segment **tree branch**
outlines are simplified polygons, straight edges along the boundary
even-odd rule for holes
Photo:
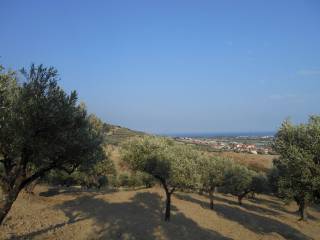
[[[69,174],[69,175],[73,173],[76,169],[78,166],[79,165],[76,165],[74,166],[70,169],[68,169],[62,166],[58,167],[58,169],[62,170]]]
[[[170,191],[169,194],[172,194],[175,190],[177,188],[173,187]]]
[[[41,169],[29,177],[27,178],[23,181],[22,182],[19,187],[21,188],[19,189],[22,189],[27,185],[38,178],[42,176],[47,172],[51,170],[57,166],[54,164],[53,164],[49,166]]]

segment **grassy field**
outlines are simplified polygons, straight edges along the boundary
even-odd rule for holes
[[[308,222],[297,222],[296,208],[295,204],[285,205],[274,197],[259,195],[256,200],[245,200],[242,207],[238,206],[235,198],[220,194],[216,195],[214,210],[210,210],[206,196],[200,196],[196,194],[176,193],[173,197],[173,213],[171,222],[163,222],[162,217],[164,196],[162,189],[155,188],[136,191],[102,192],[83,192],[76,188],[65,189],[49,188],[45,186],[38,186],[34,196],[21,193],[18,199],[4,224],[0,229],[0,239],[128,239],[132,240],[149,239],[197,239],[220,239],[224,240],[235,239],[295,239],[299,240],[310,239],[319,239],[320,231],[320,226],[319,222],[320,216],[319,210],[309,209],[310,218]]]
[[[232,159],[238,162],[246,165],[254,169],[255,170],[259,170],[266,171],[272,167],[272,160],[278,157],[277,155],[258,155],[246,153],[226,152],[213,152],[209,154],[213,155]]]

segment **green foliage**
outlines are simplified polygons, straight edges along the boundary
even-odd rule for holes
[[[268,181],[268,185],[271,192],[279,197],[281,197],[283,198],[283,196],[281,196],[279,189],[279,172],[278,168],[274,167],[268,172],[267,177]]]
[[[121,186],[129,186],[130,184],[130,177],[128,173],[121,173],[119,176],[118,181],[118,185]]]
[[[165,138],[145,136],[145,137],[131,139],[122,145],[122,158],[129,166],[134,171],[138,171],[147,173],[161,181],[165,181],[167,185],[180,188],[193,188],[198,181],[199,177],[197,173],[197,164],[196,160],[200,154],[191,148],[181,144],[176,144],[172,141]]]
[[[298,202],[319,202],[320,198],[320,116],[311,116],[307,124],[294,125],[287,121],[284,122],[276,135],[273,146],[274,150],[281,156],[273,162],[277,169],[278,175],[278,190],[280,194],[287,199],[294,199]]]
[[[31,65],[30,69],[21,71],[25,81],[21,83],[17,82],[15,73],[1,71],[0,76],[0,145],[0,162],[5,170],[1,174],[0,179],[1,186],[7,197],[4,198],[4,209],[0,213],[0,223],[9,210],[19,191],[31,182],[53,169],[71,172],[81,165],[88,167],[98,161],[104,159],[105,155],[101,146],[103,139],[89,120],[84,105],[77,105],[77,95],[75,91],[67,94],[58,85],[57,70],[51,67],[47,68],[41,65],[37,66]]]
[[[92,165],[88,166],[84,164],[78,167],[73,173],[69,174],[65,172],[61,171],[54,171],[49,174],[43,181],[44,181],[50,184],[57,185],[71,186],[72,185],[80,185],[86,188],[100,188],[108,186],[112,184],[113,177],[116,177],[117,173],[113,162],[105,156],[105,159],[99,161]]]
[[[231,167],[226,170],[224,177],[224,182],[223,191],[238,196],[247,193],[251,191],[251,185],[253,177],[257,174],[254,171],[250,170],[245,166],[240,164],[234,163]]]
[[[154,177],[153,179],[150,175],[140,172],[134,172],[130,174],[126,172],[124,173],[119,174],[117,184],[115,184],[119,187],[128,187],[130,188],[141,187],[143,186],[148,188],[153,186],[154,184]]]
[[[107,137],[105,140],[106,143],[112,145],[120,145],[124,142],[130,138],[135,137],[141,136],[145,135],[145,133],[137,131],[134,131],[126,128],[105,123],[104,126],[103,132]]]
[[[57,84],[57,71],[53,68],[46,68],[41,65],[37,67],[32,65],[29,71],[21,70],[26,80],[21,84],[17,84],[15,79],[10,80],[8,86],[5,90],[5,98],[2,102],[1,108],[2,108],[0,120],[1,128],[0,140],[1,146],[0,152],[8,163],[20,165],[20,163],[29,167],[33,164],[38,168],[62,168],[71,169],[76,166],[85,161],[87,162],[96,160],[101,151],[100,146],[102,139],[93,129],[86,116],[86,111],[81,105],[77,105],[77,96],[74,91],[68,96]],[[25,158],[21,162],[19,158]]]
[[[232,160],[216,157],[207,158],[209,157],[203,157],[199,163],[200,170],[201,174],[201,183],[206,189],[218,187],[224,185],[225,175],[225,174],[229,168],[233,165],[233,161]]]
[[[270,190],[267,175],[265,173],[261,172],[260,172],[256,174],[255,174],[252,179],[251,183],[251,187],[250,187],[252,192],[257,193],[268,193]]]
[[[151,176],[150,175],[143,172],[137,172],[136,175],[137,178],[140,179],[140,180],[142,184],[143,185],[147,188],[150,188],[154,186],[155,184],[155,179]]]
[[[274,150],[281,156],[273,162],[278,172],[277,185],[278,194],[288,200],[295,200],[299,207],[300,218],[301,220],[305,218],[305,208],[307,203],[320,203],[320,120],[320,116],[311,116],[307,124],[302,124],[294,126],[289,121],[285,121],[282,125],[277,134],[273,146]]]
[[[177,144],[166,138],[147,136],[131,139],[122,145],[122,158],[134,172],[144,172],[152,176],[160,182],[164,189],[166,194],[166,202],[165,221],[169,221],[170,217],[171,201],[171,195],[177,188],[186,189],[194,188],[199,181],[199,178],[197,160],[199,153],[191,148],[183,144]]]
[[[80,185],[80,182],[78,182],[78,178],[76,177],[76,173],[69,174],[66,172],[57,170],[53,170],[51,171],[43,177],[42,181],[46,183],[47,183],[58,186],[66,186],[68,187],[74,185]]]

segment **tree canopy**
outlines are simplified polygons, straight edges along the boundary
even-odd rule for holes
[[[256,174],[256,172],[249,170],[246,166],[236,163],[234,163],[231,167],[227,169],[224,176],[223,191],[234,195],[238,197],[239,204],[242,204],[242,200],[246,195],[252,191],[253,191],[252,186],[252,182],[253,178]]]
[[[58,85],[58,74],[56,68],[31,65],[30,69],[21,69],[23,79],[18,82],[17,73],[1,71],[0,76],[0,162],[2,168],[0,179],[1,187],[5,197],[0,203],[0,224],[11,207],[21,189],[31,182],[53,169],[63,170],[67,172],[71,172],[83,163],[89,165],[105,157],[101,148],[102,138],[88,118],[86,111],[83,105],[77,103],[77,95],[75,91],[68,94]]]
[[[197,173],[197,162],[198,152],[182,144],[177,144],[170,140],[165,138],[148,136],[143,136],[145,137],[133,138],[126,142],[122,147],[122,158],[129,166],[134,171],[138,171],[145,172],[151,175],[159,181],[163,187],[167,196],[165,220],[170,220],[170,214],[171,194],[178,188],[184,189],[185,188],[193,188],[199,181],[199,176]]]
[[[277,188],[280,195],[287,199],[294,199],[299,206],[299,210],[301,219],[305,218],[304,210],[307,203],[317,203],[320,199],[320,116],[311,116],[307,124],[294,125],[289,121],[285,121],[277,133],[274,142],[273,149],[281,156],[273,162],[277,170],[278,180],[278,184]]]
[[[233,162],[232,160],[216,157],[202,157],[199,162],[200,174],[200,181],[202,185],[203,190],[207,191],[209,193],[210,203],[210,208],[213,209],[213,194],[215,190],[216,187],[220,187],[224,185],[225,172],[232,166]]]

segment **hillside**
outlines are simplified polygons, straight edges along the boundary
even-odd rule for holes
[[[275,155],[257,155],[246,153],[226,152],[212,152],[209,154],[216,156],[233,159],[234,161],[238,162],[247,166],[253,170],[258,171],[262,171],[267,172],[273,165],[273,160],[279,156]]]
[[[263,171],[268,171],[272,166],[272,160],[278,156],[274,155],[255,155],[246,153],[226,152],[214,152],[210,151],[206,148],[199,148],[197,146],[190,144],[197,149],[210,155],[214,156],[218,156],[232,159],[240,163],[244,164],[248,166],[254,170]],[[141,131],[130,130],[132,129],[105,123],[104,125],[104,129],[106,137],[106,144],[109,145],[108,150],[110,158],[115,161],[117,167],[120,163],[119,150],[118,146],[123,142],[132,137],[141,136],[147,135],[148,134]],[[178,143],[182,142],[177,141]]]
[[[320,217],[319,211],[311,208],[309,209],[310,218],[308,222],[299,222],[296,213],[297,208],[295,204],[285,205],[278,199],[270,196],[258,195],[256,199],[245,200],[242,207],[238,206],[235,198],[227,195],[217,194],[213,211],[209,209],[207,197],[195,194],[175,193],[172,200],[173,215],[170,223],[162,221],[163,202],[164,198],[162,189],[155,188],[132,191],[104,192],[84,191],[74,188],[48,188],[44,186],[38,186],[34,196],[21,193],[4,225],[0,227],[0,239],[110,239],[136,240],[151,239],[157,240],[202,239],[209,239],[234,240],[249,239],[253,240],[290,239],[301,240],[318,239],[320,231],[319,221]]]
[[[106,137],[106,143],[112,145],[118,145],[122,142],[126,140],[131,137],[140,136],[147,134],[142,132],[133,130],[123,127],[105,123],[104,126],[105,133]]]

